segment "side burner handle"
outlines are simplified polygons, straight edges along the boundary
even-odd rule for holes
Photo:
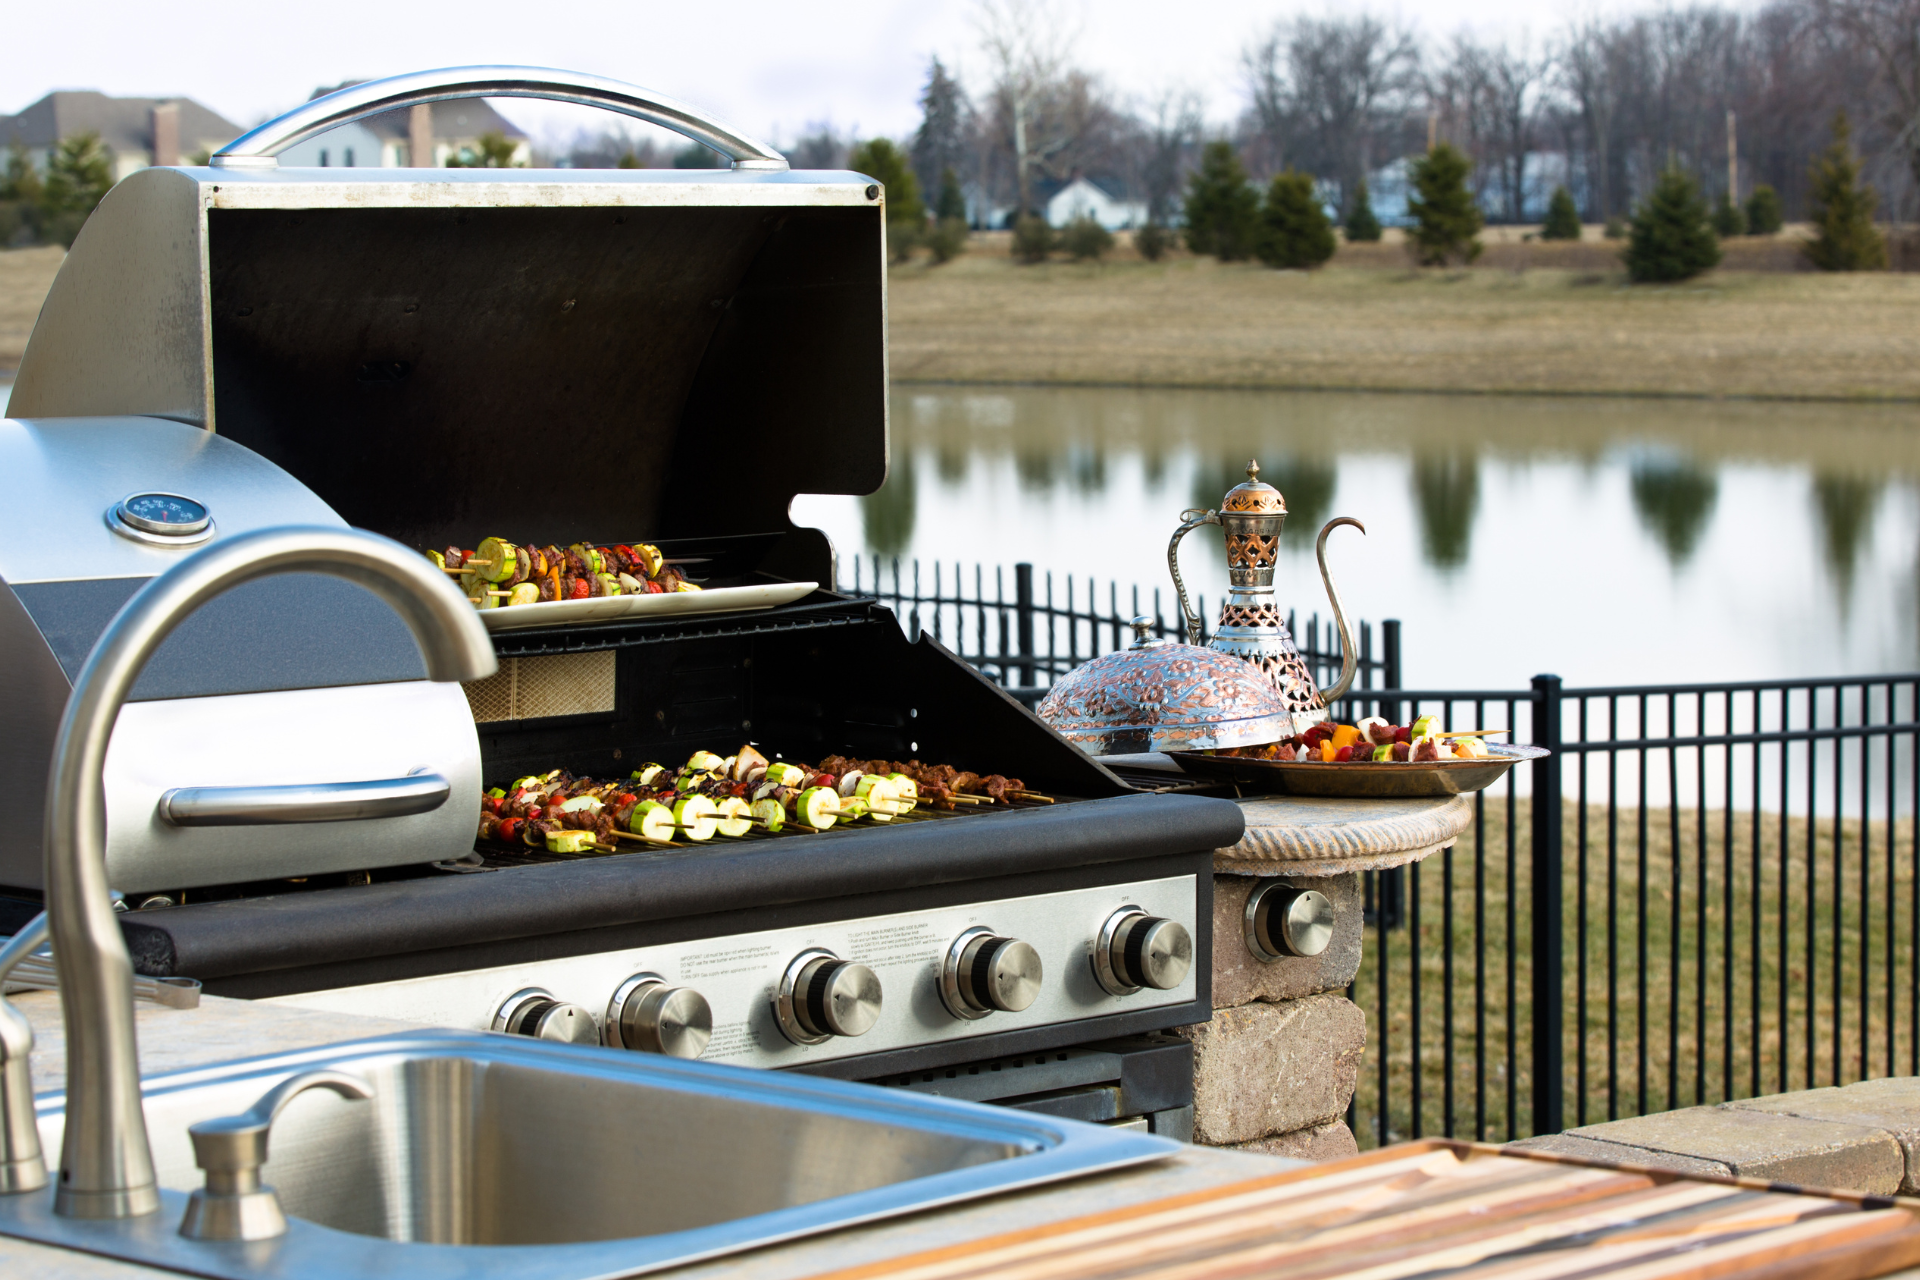
[[[732,159],[734,170],[781,172],[789,169],[788,161],[771,147],[694,108],[648,89],[605,78],[555,69],[506,65],[484,65],[420,71],[356,84],[312,100],[254,128],[215,152],[208,163],[217,168],[273,169],[280,151],[337,126],[410,106],[473,97],[527,97],[601,107],[675,131]]]
[[[451,784],[442,774],[421,770],[405,777],[370,781],[312,784],[176,788],[164,792],[157,807],[161,820],[172,826],[246,826],[328,822],[411,816],[439,809],[451,795]]]

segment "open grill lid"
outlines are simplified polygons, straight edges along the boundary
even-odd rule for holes
[[[781,576],[830,580],[830,549],[818,533],[795,530],[786,513],[796,493],[868,494],[884,481],[887,463],[884,196],[868,177],[848,172],[792,172],[737,146],[735,170],[570,170],[154,168],[136,172],[109,192],[74,243],[36,325],[11,398],[13,417],[147,414],[203,425],[281,465],[349,522],[424,548],[494,534],[545,542],[784,532],[762,569]],[[474,91],[515,92],[502,77],[426,73],[385,94],[354,87],[363,114]],[[720,125],[628,110],[713,144]],[[215,158],[257,166],[261,155]]]

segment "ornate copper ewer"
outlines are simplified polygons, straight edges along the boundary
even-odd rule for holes
[[[1223,527],[1231,585],[1209,648],[1241,658],[1258,668],[1284,699],[1297,733],[1328,717],[1327,707],[1345,694],[1355,677],[1357,651],[1325,555],[1327,539],[1334,528],[1347,524],[1366,532],[1362,523],[1348,516],[1331,519],[1320,531],[1316,545],[1319,568],[1331,605],[1342,646],[1343,662],[1340,678],[1330,690],[1318,690],[1306,661],[1298,651],[1272,594],[1279,537],[1286,514],[1284,498],[1276,488],[1258,480],[1258,462],[1249,460],[1246,481],[1228,492],[1219,511],[1192,509],[1182,512],[1182,522],[1169,543],[1168,560],[1190,644],[1199,645],[1203,623],[1188,600],[1177,559],[1178,544],[1186,534],[1206,523]]]

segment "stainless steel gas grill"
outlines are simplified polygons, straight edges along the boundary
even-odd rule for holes
[[[1207,1018],[1211,851],[1239,838],[1239,808],[1198,794],[1139,794],[929,639],[909,643],[889,611],[816,588],[774,608],[506,626],[493,631],[500,673],[459,693],[429,683],[406,630],[386,606],[349,583],[283,577],[223,596],[167,642],[120,720],[109,759],[109,874],[132,907],[123,925],[142,973],[199,978],[214,993],[866,1079],[1091,1118],[1178,1117],[1186,1046],[1156,1033]],[[11,776],[37,789],[68,682],[120,602],[192,547],[270,524],[356,525],[425,550],[500,534],[562,545],[647,540],[709,588],[833,582],[832,547],[786,514],[796,493],[870,493],[887,472],[883,193],[858,173],[796,173],[752,140],[643,91],[587,78],[509,68],[420,75],[350,88],[258,129],[203,169],[145,169],[115,187],[76,240],[33,334],[0,437],[0,472],[26,536],[0,548],[0,705]],[[777,759],[911,758],[1015,776],[1053,803],[995,803],[908,821],[572,858],[476,840],[482,788],[554,768],[605,779],[750,742]],[[477,92],[589,100],[676,128],[734,157],[733,171],[285,170],[271,152],[357,115]],[[35,909],[40,839],[16,827],[0,839],[0,880],[16,920]]]

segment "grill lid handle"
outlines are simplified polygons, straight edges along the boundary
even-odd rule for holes
[[[158,806],[159,817],[171,826],[244,826],[326,822],[411,816],[439,809],[451,795],[451,783],[438,772],[420,771],[401,778],[368,781],[312,784],[175,788],[162,793]]]
[[[273,169],[278,152],[334,127],[393,110],[434,102],[476,97],[527,97],[601,107],[675,131],[730,158],[734,170],[787,172],[789,162],[774,149],[685,104],[647,89],[606,78],[554,69],[518,66],[471,66],[414,72],[353,85],[310,101],[247,132],[215,153],[208,162],[215,167],[239,169]]]

